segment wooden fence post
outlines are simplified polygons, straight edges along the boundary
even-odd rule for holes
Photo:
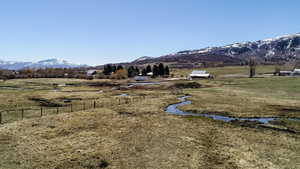
[[[55,113],[59,114],[59,107],[57,107],[57,112]]]
[[[24,109],[22,107],[21,112],[21,117],[23,121],[24,118]]]
[[[96,101],[94,101],[94,110],[96,107]]]
[[[43,108],[42,106],[40,110],[41,116],[42,118],[43,115]]]
[[[73,108],[72,104],[70,104],[71,112],[73,112]]]
[[[0,112],[0,124],[2,124],[2,112]]]

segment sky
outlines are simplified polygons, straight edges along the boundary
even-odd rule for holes
[[[231,44],[236,42],[260,40],[277,36],[296,33],[300,32],[299,11],[300,1],[296,0],[171,0],[25,0],[2,0],[0,4],[0,60],[25,61],[35,61],[52,58],[64,59],[73,63],[95,65],[132,61],[141,56],[151,56],[156,57],[184,50],[194,49]]]

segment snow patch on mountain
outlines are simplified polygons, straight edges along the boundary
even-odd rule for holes
[[[149,59],[153,59],[153,57],[146,56],[142,56],[144,57],[141,57],[133,61],[134,62],[138,62],[143,61]]]
[[[70,63],[68,61],[57,59],[46,59],[48,60],[44,60],[36,62],[22,62],[10,61],[6,61],[0,60],[0,69],[18,70],[26,68],[36,68],[34,69],[43,68],[70,68],[83,67],[87,67],[87,65],[76,64]]]

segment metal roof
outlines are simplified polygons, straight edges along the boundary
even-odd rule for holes
[[[203,70],[194,70],[194,72],[193,70],[191,74],[207,74],[207,71]]]

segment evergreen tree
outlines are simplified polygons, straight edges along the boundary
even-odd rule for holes
[[[166,66],[165,69],[164,73],[165,71],[165,75],[169,75],[168,76],[170,75],[170,71],[168,66]]]
[[[140,73],[140,71],[138,67],[135,67],[135,71],[136,75],[139,75]]]
[[[108,75],[110,75],[112,71],[112,66],[109,64],[104,66],[103,74]]]
[[[153,77],[157,77],[159,74],[159,67],[156,65],[154,65],[153,68]]]
[[[159,76],[163,76],[165,74],[164,70],[164,66],[163,63],[160,63],[158,67],[158,74]]]
[[[123,68],[123,66],[122,65],[118,65],[116,70],[122,70]]]
[[[149,64],[146,68],[146,72],[148,73],[152,72],[152,69],[150,65]]]
[[[130,66],[127,71],[128,71],[128,77],[134,77],[135,75],[135,70],[133,66]]]
[[[147,76],[147,70],[144,68],[142,71],[142,76]]]
[[[114,72],[115,73],[117,69],[115,65],[113,65],[112,68],[112,72]]]

